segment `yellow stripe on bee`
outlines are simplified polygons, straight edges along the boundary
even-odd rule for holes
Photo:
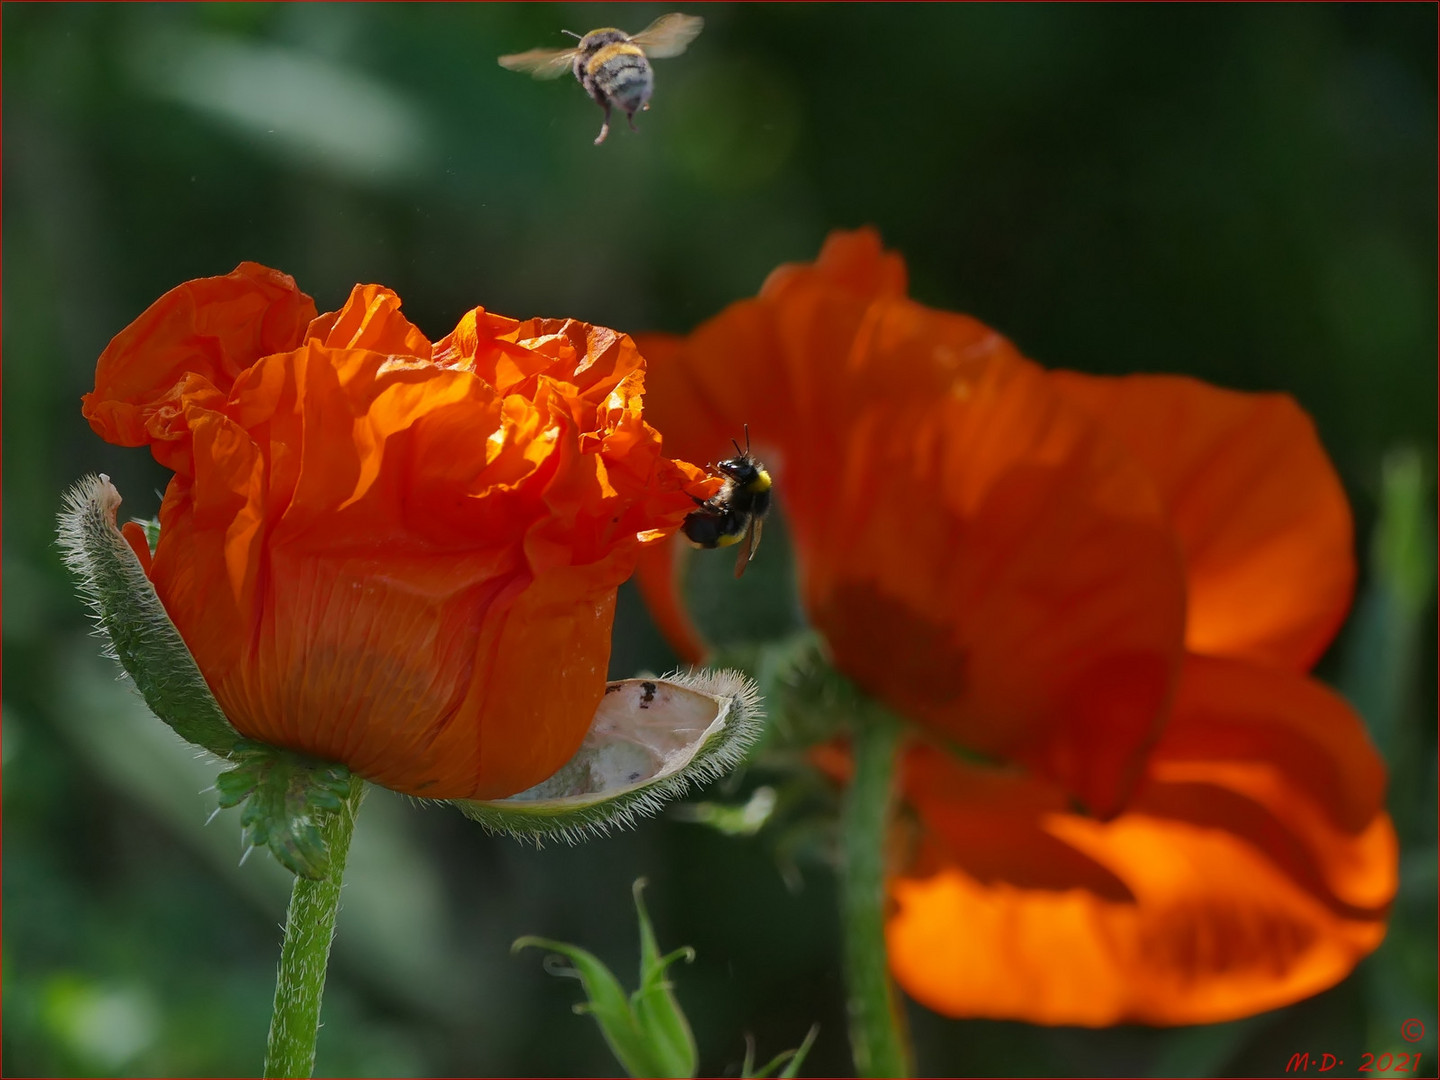
[[[716,541],[716,547],[730,546],[740,541],[743,537],[744,533],[731,533],[721,534]]]
[[[618,57],[629,55],[644,57],[644,51],[637,46],[628,42],[617,42],[603,46],[595,52],[586,65],[587,74],[595,76],[604,64]]]
[[[746,486],[746,490],[753,492],[762,492],[770,490],[772,486],[772,481],[768,471],[761,469],[758,473],[757,477]]]

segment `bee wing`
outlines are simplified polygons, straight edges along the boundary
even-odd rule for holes
[[[671,13],[660,17],[644,30],[630,37],[630,41],[641,48],[649,58],[667,58],[681,55],[700,32],[704,24],[703,18],[681,13]]]
[[[498,62],[504,68],[528,73],[539,79],[555,79],[570,70],[572,61],[578,50],[574,49],[533,49],[526,52],[506,55],[499,57]]]
[[[749,521],[744,540],[740,547],[735,568],[735,578],[740,578],[759,545],[761,533],[762,519],[758,516],[752,515]]]

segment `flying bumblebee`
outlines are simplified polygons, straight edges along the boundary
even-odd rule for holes
[[[744,451],[732,438],[738,456],[717,463],[711,471],[726,480],[722,489],[708,500],[696,500],[699,508],[687,515],[682,524],[682,531],[697,548],[713,548],[741,543],[734,574],[739,579],[758,548],[763,520],[770,507],[773,480],[765,467],[750,454],[748,425],[745,430],[747,441]]]
[[[608,135],[611,110],[616,106],[626,113],[631,129],[636,131],[632,116],[638,111],[648,110],[653,87],[653,71],[649,60],[681,55],[703,28],[703,18],[679,13],[664,15],[638,34],[631,35],[614,28],[595,29],[582,36],[569,31],[561,31],[579,40],[577,47],[569,49],[538,49],[499,57],[499,64],[507,69],[528,72],[538,79],[554,79],[570,69],[589,96],[605,110],[605,118],[594,144],[599,145]]]

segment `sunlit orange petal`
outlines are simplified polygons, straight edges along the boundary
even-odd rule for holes
[[[1255,660],[1305,670],[1318,658],[1337,630],[1348,607],[1354,582],[1353,525],[1343,489],[1307,415],[1287,395],[1238,393],[1179,376],[1096,377],[1055,371],[1050,378],[1123,440],[1155,480],[1186,556],[1189,593],[1186,644],[1193,652]]]
[[[306,337],[332,347],[358,349],[429,359],[431,348],[429,340],[400,313],[400,299],[393,291],[378,285],[356,285],[345,303],[339,310],[319,316],[308,327]]]
[[[1374,778],[1380,765],[1356,715],[1301,675],[1244,672],[1243,665],[1201,661],[1187,665],[1173,718],[1137,796],[1123,814],[1108,823],[1070,813],[1059,790],[1038,780],[971,767],[935,750],[916,750],[908,764],[907,790],[929,832],[920,872],[894,882],[897,909],[887,929],[893,970],[906,990],[927,1006],[951,1015],[1095,1026],[1127,1022],[1174,1024],[1216,1022],[1287,1004],[1335,984],[1379,943],[1396,882],[1396,841]]]

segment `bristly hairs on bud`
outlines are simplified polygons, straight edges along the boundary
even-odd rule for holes
[[[227,756],[241,738],[220,709],[181,636],[160,601],[139,560],[117,526],[115,518],[122,499],[106,474],[86,476],[66,493],[57,533],[66,564],[78,578],[80,591],[91,610],[97,633],[106,643],[105,654],[118,661],[133,680],[150,709],[185,740],[221,756]]]
[[[609,683],[592,727],[574,758],[544,782],[511,798],[487,801],[453,800],[458,809],[488,829],[540,844],[548,838],[574,843],[632,825],[640,818],[657,813],[666,803],[727,773],[742,761],[763,730],[764,713],[756,684],[738,670],[702,670],[672,673],[661,679],[632,679]]]

